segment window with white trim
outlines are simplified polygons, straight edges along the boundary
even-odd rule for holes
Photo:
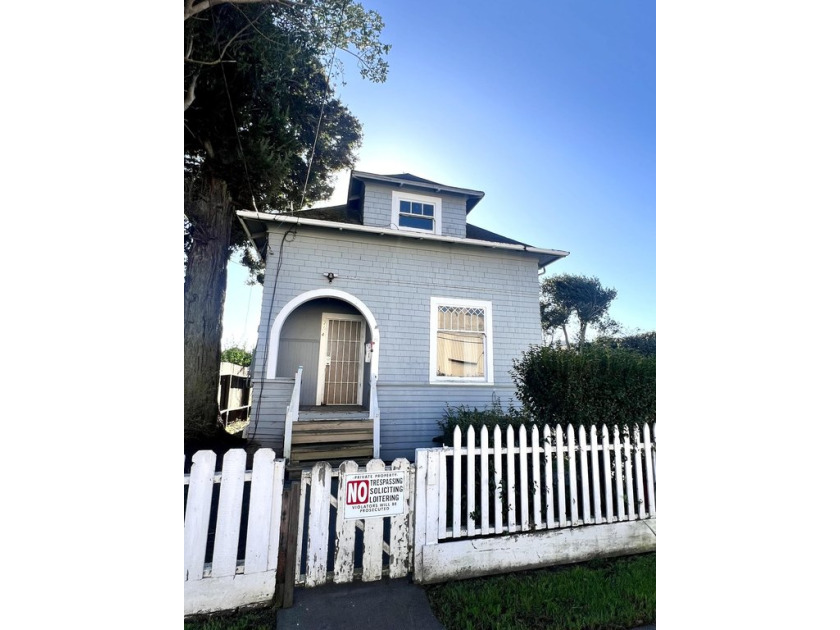
[[[490,302],[482,301],[431,297],[430,382],[471,383],[493,383],[492,343],[492,314]]]
[[[431,197],[413,194],[400,191],[393,191],[392,198],[392,227],[396,229],[425,232],[441,235],[441,198]]]

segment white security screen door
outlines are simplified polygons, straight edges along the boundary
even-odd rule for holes
[[[318,382],[316,405],[362,405],[364,358],[365,321],[358,315],[324,313],[322,316],[321,331]]]

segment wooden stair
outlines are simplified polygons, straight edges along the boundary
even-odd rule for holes
[[[318,461],[327,461],[335,466],[348,459],[366,462],[373,458],[373,421],[369,419],[335,419],[333,420],[314,420],[294,422],[292,426],[292,439],[290,465],[296,468],[311,465]]]

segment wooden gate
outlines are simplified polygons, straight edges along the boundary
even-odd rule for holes
[[[404,577],[413,569],[413,512],[415,466],[401,457],[388,466],[378,459],[370,460],[362,471],[354,461],[344,461],[337,470],[325,462],[319,462],[309,471],[303,471],[301,479],[298,531],[295,574],[295,584],[309,587],[321,585],[328,582],[345,583],[358,579],[365,582],[380,580],[384,576],[395,578]],[[361,517],[359,503],[373,505],[375,482],[362,493],[357,493],[354,478],[384,479],[388,476],[379,474],[392,471],[405,473],[392,477],[404,480],[403,490],[396,504],[401,503],[402,513],[398,515]],[[383,560],[383,553],[387,555],[387,561]]]

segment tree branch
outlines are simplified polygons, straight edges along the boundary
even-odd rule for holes
[[[290,7],[304,6],[301,2],[297,2],[293,0],[185,0],[185,4],[184,21],[211,7],[226,3],[235,4],[279,4]]]
[[[193,76],[193,77],[184,100],[184,112],[190,107],[192,103],[195,99],[195,90],[198,78],[198,74]]]

